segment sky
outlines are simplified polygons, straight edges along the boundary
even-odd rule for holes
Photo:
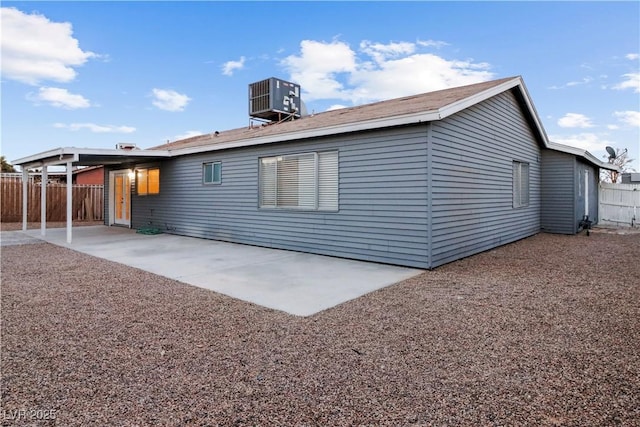
[[[164,1],[124,2],[21,2],[3,1],[1,11],[1,153],[10,161],[59,147],[115,148],[117,143],[131,143],[147,148],[186,137],[248,126],[248,85],[273,76],[302,85],[302,101],[309,113],[356,105],[511,76],[522,76],[550,141],[583,148],[605,162],[606,146],[629,152],[634,170],[640,171],[640,2],[383,2],[379,1],[179,2]]]

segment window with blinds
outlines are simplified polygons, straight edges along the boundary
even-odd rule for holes
[[[529,164],[523,162],[513,161],[513,208],[525,207],[529,205]]]
[[[328,151],[259,158],[259,207],[264,208],[278,208],[337,211],[338,207],[338,151]]]

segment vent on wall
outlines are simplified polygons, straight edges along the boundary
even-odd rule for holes
[[[298,118],[301,116],[300,111],[301,100],[300,99],[300,86],[296,84],[272,77],[249,85],[249,115],[252,117],[272,121],[280,121],[289,118]]]

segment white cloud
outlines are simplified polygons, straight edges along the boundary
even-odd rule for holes
[[[152,92],[155,99],[151,103],[160,109],[173,112],[180,111],[182,112],[191,99],[187,95],[178,93],[178,92],[171,90],[153,88]]]
[[[289,72],[293,81],[301,85],[302,89],[306,93],[305,100],[320,99],[344,99],[343,93],[345,90],[342,83],[338,81],[337,74],[356,71],[356,61],[355,54],[346,43],[335,41],[328,43],[309,40],[304,40],[300,43],[301,51],[299,56],[292,55],[284,59],[282,63]]]
[[[607,127],[607,129],[612,130],[618,130],[620,127],[618,125],[612,124],[608,124]]]
[[[640,93],[640,73],[629,73],[622,76],[624,79],[623,81],[613,86],[613,89],[620,90],[629,89],[633,89],[635,93]]]
[[[40,102],[46,102],[55,107],[67,109],[74,109],[87,108],[91,106],[89,100],[80,95],[71,93],[66,89],[50,87],[41,87],[37,95],[32,94],[28,95],[28,99],[37,103]]]
[[[621,122],[627,125],[635,127],[640,127],[640,111],[618,111],[614,112],[614,116],[618,117]]]
[[[189,130],[184,133],[180,135],[176,135],[174,138],[174,141],[181,140],[197,136],[200,136],[204,134],[203,132],[196,130]]]
[[[568,113],[559,119],[557,123],[560,127],[567,128],[589,128],[594,126],[591,121],[591,119],[586,116],[582,114],[574,113]]]
[[[223,74],[228,76],[232,76],[234,71],[243,69],[246,58],[243,56],[241,56],[240,60],[236,61],[229,61],[223,64],[222,68],[222,72]]]
[[[638,53],[630,53],[626,55],[625,54],[625,58],[629,60],[635,60],[639,58],[640,56]]]
[[[73,123],[69,124],[59,123],[55,123],[53,126],[56,128],[67,129],[73,131],[78,131],[84,129],[88,130],[95,133],[132,133],[136,131],[136,127],[125,126],[103,125],[99,125],[91,123]]]
[[[592,77],[588,76],[583,78],[579,80],[570,81],[564,84],[559,86],[557,85],[550,86],[549,89],[554,89],[554,90],[567,88],[568,87],[583,85],[590,83],[594,80]]]
[[[580,85],[587,84],[593,81],[593,78],[591,77],[586,77],[581,80],[575,81],[571,81],[566,84],[567,87],[577,86]]]
[[[418,40],[417,43],[419,46],[428,47],[433,47],[440,48],[449,45],[449,44],[443,41],[439,41],[431,40],[422,41]]]
[[[340,104],[334,104],[325,110],[327,111],[331,111],[345,108],[349,108],[347,106]]]
[[[416,49],[415,43],[405,42],[384,44],[380,43],[375,43],[365,40],[360,43],[360,50],[374,59],[377,64],[382,64],[389,59],[403,57],[414,53]]]
[[[614,143],[603,138],[604,136],[593,133],[580,133],[580,134],[565,136],[550,136],[551,141],[583,149],[592,153],[596,151],[604,151],[606,146],[614,145]]]
[[[493,76],[488,63],[476,63],[472,60],[449,60],[433,54],[420,52],[420,48],[436,42],[396,42],[385,44],[363,40],[357,53],[348,44],[339,41],[325,42],[305,40],[301,42],[299,54],[289,56],[282,61],[282,65],[289,71],[292,80],[301,85],[305,100],[334,99],[349,101],[353,104],[376,101],[490,80]]]
[[[74,68],[83,65],[88,59],[97,55],[92,52],[80,50],[78,40],[73,37],[72,24],[53,22],[44,16],[37,14],[26,14],[16,8],[0,8],[0,19],[2,23],[2,39],[1,43],[2,73],[6,78],[32,85],[36,85],[43,80],[51,80],[61,82],[68,82],[73,80],[77,74]]]

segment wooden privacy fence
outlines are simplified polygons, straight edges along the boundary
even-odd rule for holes
[[[602,224],[611,224],[621,226],[640,226],[640,184],[619,184],[601,183],[599,195],[599,222]]]
[[[103,219],[104,202],[103,195],[103,185],[81,185],[73,184],[72,189],[72,210],[73,220],[99,221]],[[1,174],[0,179],[0,222],[22,222],[22,174]],[[47,186],[47,221],[66,221],[66,184],[49,182]],[[41,183],[35,181],[34,176],[30,176],[27,187],[27,196],[28,204],[27,213],[29,222],[39,222],[41,218]]]

